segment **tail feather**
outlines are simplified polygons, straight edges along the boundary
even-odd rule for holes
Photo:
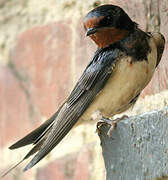
[[[33,143],[34,145],[38,143],[45,135],[46,138],[47,135],[45,134],[49,134],[47,133],[51,131],[50,130],[52,127],[54,123],[54,120],[44,131]]]
[[[50,127],[52,123],[53,123],[59,112],[58,110],[51,118],[46,121],[40,126],[38,128],[31,132],[27,135],[9,147],[9,149],[12,149],[10,150],[18,148],[34,143],[34,144],[38,142],[44,135],[48,128],[49,127]]]
[[[19,148],[23,146],[25,146],[29,144],[34,144],[34,147],[28,152],[24,158],[2,175],[1,174],[0,178],[3,178],[5,176],[19,165],[25,160],[27,159],[34,154],[38,152],[43,144],[47,138],[48,135],[51,130],[55,120],[62,106],[61,106],[59,110],[49,119],[43,123],[43,124],[33,131],[31,132],[27,135],[15,143],[11,146],[10,145],[9,149],[14,149]]]
[[[24,171],[26,171],[31,168],[41,160],[57,145],[67,134],[70,131],[77,121],[79,117],[78,111],[77,111],[79,107],[79,103],[78,105],[70,108],[67,108],[66,105],[62,109],[62,113],[61,111],[58,117],[56,123],[55,121],[51,129],[48,133],[50,133],[45,137],[47,137],[42,146],[39,150],[38,152],[28,164],[24,169]]]
[[[42,139],[28,152],[24,158],[12,167],[6,172],[1,176],[0,177],[1,178],[5,177],[8,173],[9,173],[19,165],[25,160],[27,159],[34,154],[39,151],[41,147],[46,139],[47,138],[44,138]]]
[[[25,160],[23,158],[22,160],[17,163],[17,164],[10,168],[10,169],[0,176],[0,178],[3,178],[4,177],[14,169]]]
[[[46,139],[46,137],[45,139],[46,135],[44,138],[39,141],[26,155],[23,159],[24,159],[24,160],[28,158],[40,150],[41,147]]]
[[[45,141],[49,132],[50,132],[50,128],[47,128],[47,129],[43,135],[38,141],[37,143],[36,141],[36,145],[28,152],[24,158],[15,165],[12,167],[6,172],[1,176],[0,177],[1,178],[2,178],[12,171],[14,169],[19,165],[25,160],[27,159],[34,154],[39,151],[41,147]]]

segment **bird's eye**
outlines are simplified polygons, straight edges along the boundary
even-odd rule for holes
[[[106,26],[111,24],[112,22],[112,17],[109,15],[107,16],[101,20],[99,24],[102,26]]]
[[[107,19],[110,20],[111,18],[111,16],[107,16]]]

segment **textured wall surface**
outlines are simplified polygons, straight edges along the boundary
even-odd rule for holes
[[[107,180],[150,180],[155,178],[164,176],[168,175],[168,155],[167,157],[168,149],[168,107],[160,111],[154,111],[137,116],[132,117],[128,119],[122,121],[118,123],[117,127],[112,134],[112,138],[110,138],[106,135],[109,128],[102,127],[102,132],[100,136],[104,159],[107,172]]]
[[[135,21],[139,23],[140,27],[147,31],[160,29],[166,38],[168,37],[168,0],[116,0],[110,1],[106,0],[102,1],[90,0],[86,1],[64,0],[60,1],[52,0],[45,1],[45,0],[38,1],[34,0],[0,0],[0,7],[0,100],[1,98],[0,107],[0,173],[6,170],[13,164],[19,161],[28,149],[27,147],[16,151],[10,151],[6,148],[12,143],[29,132],[53,114],[68,95],[74,85],[93,55],[96,47],[85,35],[82,23],[82,19],[88,11],[100,4],[111,3],[121,6],[129,15]],[[102,180],[105,176],[105,172],[99,144],[99,139],[95,131],[95,126],[87,124],[73,130],[53,152],[33,169],[23,174],[21,171],[25,164],[21,165],[8,176],[6,178],[7,180],[20,179],[51,179],[56,173],[55,180],[60,180],[79,179],[80,176],[85,180],[91,179]],[[135,114],[151,110],[152,107],[157,109],[168,104],[168,92],[160,93],[160,92],[167,89],[167,62],[168,54],[167,45],[161,62],[151,82],[141,95],[146,99],[140,99],[134,109],[129,112],[129,114]],[[151,98],[145,95],[151,95],[159,92],[159,94]],[[69,162],[73,163],[69,168]]]

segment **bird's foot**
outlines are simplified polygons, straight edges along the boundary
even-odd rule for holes
[[[111,126],[111,120],[107,118],[102,117],[97,123],[96,128],[96,134],[97,132],[99,136],[101,133],[101,128],[102,126],[110,123]]]
[[[126,115],[124,115],[120,118],[116,118],[115,120],[111,120],[107,118],[102,117],[100,120],[99,122],[98,120],[96,132],[99,134],[101,133],[101,126],[105,125],[106,124],[110,125],[111,126],[108,132],[107,133],[108,136],[111,137],[112,137],[112,131],[117,127],[117,123],[122,120],[126,118],[128,118],[128,116]]]

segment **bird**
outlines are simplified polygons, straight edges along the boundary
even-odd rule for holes
[[[125,111],[135,104],[141,92],[147,85],[150,81],[161,59],[164,48],[165,40],[163,35],[158,32],[151,33],[149,32],[145,32],[139,28],[137,23],[131,20],[127,13],[120,7],[112,4],[107,4],[96,7],[92,10],[84,17],[83,24],[86,34],[97,46],[97,50],[95,52],[93,57],[87,66],[68,97],[60,107],[55,114],[40,126],[18,141],[9,147],[10,150],[31,144],[33,144],[33,147],[20,162],[8,171],[5,175],[26,159],[33,155],[35,155],[23,170],[26,171],[34,166],[48,154],[68,133],[77,124],[81,124],[85,121],[90,120],[92,116],[96,111],[100,112],[102,116],[101,121],[110,124],[114,128],[114,123],[111,118],[115,115]]]

